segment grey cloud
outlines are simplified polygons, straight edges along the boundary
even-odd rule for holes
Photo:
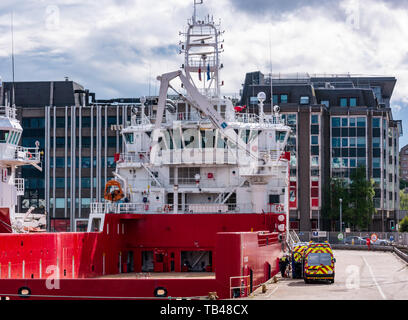
[[[283,16],[288,13],[291,13],[299,11],[303,8],[308,7],[324,8],[332,10],[338,11],[339,7],[339,0],[327,0],[323,1],[319,0],[250,0],[252,1],[244,0],[230,0],[231,5],[237,10],[249,13],[253,15],[264,15],[266,14],[275,18],[279,18]]]

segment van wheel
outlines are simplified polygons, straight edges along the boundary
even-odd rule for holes
[[[332,285],[334,283],[334,279],[330,279],[332,280],[329,280]]]
[[[304,281],[307,285],[308,284],[311,282],[309,280],[305,278]]]

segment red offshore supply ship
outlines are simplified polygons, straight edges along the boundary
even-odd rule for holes
[[[121,130],[125,143],[125,153],[116,156],[115,178],[106,185],[103,203],[92,203],[87,232],[67,233],[49,233],[44,231],[45,216],[14,212],[18,196],[24,194],[24,180],[14,178],[17,166],[32,165],[41,170],[38,147],[31,150],[17,146],[22,132],[21,124],[16,119],[14,106],[2,106],[0,117],[0,166],[2,173],[0,186],[0,299],[160,299],[181,298],[204,299],[217,295],[220,299],[245,297],[278,272],[278,261],[284,251],[288,234],[289,190],[289,165],[290,154],[284,151],[291,130],[284,122],[276,105],[270,115],[263,113],[264,93],[258,94],[259,110],[257,114],[247,113],[244,107],[234,107],[232,101],[220,95],[220,53],[223,49],[222,31],[212,18],[197,20],[195,3],[193,16],[182,35],[186,38],[180,44],[185,60],[181,70],[159,76],[160,93],[157,105],[147,106],[143,97],[139,106],[133,109],[130,123]],[[177,78],[181,83],[178,90],[169,83]],[[175,98],[169,99],[168,90],[176,92]]]

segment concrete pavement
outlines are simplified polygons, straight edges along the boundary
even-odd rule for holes
[[[262,295],[260,288],[255,291],[252,297],[247,299],[268,300],[369,300],[408,299],[408,265],[397,256],[390,252],[377,252],[338,250],[334,250],[334,254],[337,261],[336,266],[335,284],[319,283],[305,284],[303,279],[283,279],[279,277],[279,281],[276,283],[267,284],[268,291]]]

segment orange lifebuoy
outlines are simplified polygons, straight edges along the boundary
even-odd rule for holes
[[[27,151],[27,155],[28,155],[30,161],[32,158],[32,154],[31,153]]]
[[[109,201],[116,202],[124,198],[124,194],[121,187],[120,183],[114,180],[113,180],[106,182],[105,188],[104,199]],[[116,187],[117,189],[111,192],[109,192],[109,188],[111,187]]]

